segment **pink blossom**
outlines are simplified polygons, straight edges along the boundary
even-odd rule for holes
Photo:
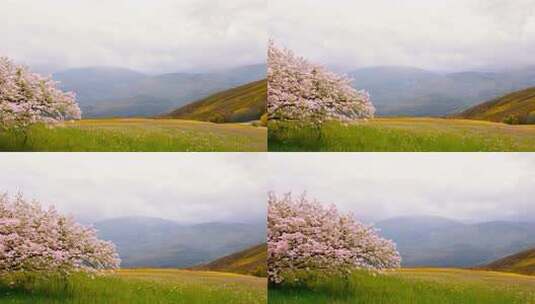
[[[310,201],[304,196],[296,199],[289,194],[279,197],[270,192],[268,203],[268,268],[269,280],[274,283],[282,283],[286,277],[296,271],[315,271],[319,270],[330,273],[346,273],[356,269],[365,269],[376,271],[399,267],[401,259],[395,245],[392,241],[381,238],[373,227],[365,225],[355,220],[352,214],[340,214],[334,205],[326,207],[315,201]]]
[[[52,123],[61,122],[67,119],[81,119],[81,111],[75,100],[75,95],[71,92],[65,93],[57,88],[57,82],[53,81],[50,77],[43,77],[37,74],[30,72],[26,67],[14,64],[12,61],[4,57],[0,57],[0,129],[15,128],[23,129],[32,124],[40,122],[47,123]]]
[[[364,91],[357,91],[351,85],[351,79],[331,72],[319,65],[313,64],[301,57],[295,56],[291,50],[278,48],[271,40],[268,49],[268,119],[273,120],[294,120],[310,122],[316,124],[320,124],[327,120],[349,121],[372,118],[375,112],[375,108],[370,101],[368,93]]]
[[[74,271],[95,272],[105,269],[113,269],[118,268],[120,261],[114,245],[110,242],[99,240],[94,229],[78,224],[71,218],[60,215],[54,208],[43,209],[38,202],[28,202],[21,195],[11,198],[4,194],[0,194],[0,276],[16,272],[29,271],[46,274],[57,272],[68,274]]]

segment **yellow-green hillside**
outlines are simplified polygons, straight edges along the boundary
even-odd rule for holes
[[[247,274],[264,277],[267,276],[267,245],[264,243],[230,255],[221,258],[207,264],[196,267],[195,269],[227,272],[243,274]]]
[[[505,257],[488,264],[480,268],[496,271],[510,272],[531,275],[535,275],[535,248],[527,250],[511,255]]]
[[[524,124],[535,124],[535,87],[534,87],[523,90],[514,92],[499,98],[475,106],[457,115],[455,115],[459,118],[485,120],[497,122],[517,123]]]
[[[267,80],[261,80],[244,85],[214,94],[206,98],[196,101],[171,112],[163,117],[216,122],[245,122],[260,119],[261,115],[266,112],[267,90]]]

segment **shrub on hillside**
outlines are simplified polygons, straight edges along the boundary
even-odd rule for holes
[[[351,85],[351,79],[331,72],[319,65],[313,64],[301,57],[295,56],[291,50],[279,48],[271,41],[268,50],[268,102],[267,107],[269,120],[293,120],[320,125],[326,120],[334,120],[349,121],[374,117],[375,108],[370,101],[368,92],[355,90]]]
[[[208,120],[210,121],[208,122],[219,123],[224,123],[226,120],[224,115],[216,112],[211,115]]]
[[[0,129],[10,129],[25,130],[29,125],[40,122],[45,123],[52,123],[64,121],[66,119],[81,119],[81,112],[77,104],[73,93],[67,93],[63,92],[56,87],[57,83],[50,78],[44,77],[29,71],[26,67],[14,64],[12,61],[4,57],[0,57]]]
[[[298,280],[315,280],[317,275],[328,276],[346,276],[356,269],[364,269],[373,271],[399,267],[401,259],[394,243],[379,236],[375,228],[360,223],[350,214],[340,214],[334,205],[327,207],[322,206],[319,202],[309,200],[304,196],[295,199],[290,193],[280,197],[270,193],[268,201],[268,274],[270,283],[279,284],[286,281]]]
[[[507,124],[514,125],[520,124],[520,119],[515,115],[509,115],[503,119],[503,122]]]
[[[99,240],[95,230],[76,223],[72,218],[60,215],[54,208],[44,209],[38,202],[25,200],[21,195],[11,198],[6,194],[1,194],[0,199],[0,278],[11,275],[15,277],[19,274],[28,274],[44,276],[55,275],[66,276],[73,272],[89,272],[94,273],[106,269],[115,269],[119,267],[120,261],[114,245],[110,242]]]
[[[534,112],[530,112],[523,120],[523,123],[526,124],[535,124],[535,111],[532,111]]]

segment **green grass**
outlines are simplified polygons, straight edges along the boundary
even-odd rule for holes
[[[433,118],[377,118],[372,120],[346,125],[336,122],[326,122],[320,132],[309,126],[302,126],[296,123],[286,122],[269,122],[268,143],[270,151],[311,151],[356,152],[360,151],[415,152],[463,152],[510,151],[535,151],[535,126],[525,125],[509,125],[483,121]]]
[[[103,151],[107,152],[120,151],[142,151],[147,152],[170,151],[266,151],[267,147],[267,133],[266,128],[253,126],[246,124],[217,124],[205,122],[167,119],[94,119],[66,123],[60,126],[49,127],[42,125],[35,125],[29,129],[27,142],[24,142],[24,137],[14,132],[0,132],[0,151],[60,151],[64,152],[77,151],[84,152]]]
[[[27,288],[11,289],[4,284],[0,284],[0,303],[20,304],[24,303],[47,304],[73,304],[96,303],[124,304],[151,303],[217,304],[224,303],[249,304],[267,303],[267,288],[265,279],[240,275],[223,273],[175,270],[140,269],[138,270],[122,270],[117,273],[93,278],[80,274],[72,276],[67,284],[58,279],[39,280],[28,284]]]
[[[392,273],[373,276],[366,273],[357,273],[353,275],[348,283],[333,279],[313,284],[306,288],[291,288],[287,287],[269,288],[269,304],[318,304],[322,303],[337,304],[467,304],[535,304],[535,277],[488,272],[453,269],[405,269]]]

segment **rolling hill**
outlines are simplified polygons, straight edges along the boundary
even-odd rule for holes
[[[206,97],[217,92],[265,78],[266,70],[265,64],[257,64],[218,71],[202,73],[170,73],[159,75],[148,75],[127,69],[112,67],[91,67],[72,69],[59,72],[52,75],[53,79],[60,82],[60,88],[67,91],[74,91],[77,95],[77,100],[86,118],[111,117],[153,116],[163,114],[182,106],[191,101]]]
[[[267,244],[263,243],[218,259],[206,264],[194,267],[195,270],[204,270],[226,272],[253,275],[263,277],[267,277]]]
[[[505,70],[492,72],[468,71],[452,73],[444,73],[425,70],[413,67],[380,66],[357,69],[347,74],[354,79],[353,84],[355,88],[368,90],[372,101],[376,107],[378,115],[395,116],[442,116],[457,113],[480,103],[503,95],[511,92],[535,86],[535,67],[528,67],[520,69]]]
[[[267,93],[267,80],[261,80],[217,93],[205,98],[186,105],[165,115],[164,118],[175,118],[216,122],[243,122],[260,119],[260,116],[266,111]]]
[[[535,275],[535,247],[518,253],[507,256],[485,265],[478,268],[487,270],[517,273],[531,275]]]
[[[375,226],[380,229],[381,235],[396,242],[399,251],[402,257],[402,265],[406,267],[420,266],[447,267],[468,267],[485,264],[504,256],[533,247],[535,243],[535,223],[527,222],[519,222],[497,221],[469,224],[438,217],[416,216],[412,217],[398,217],[378,222]]]
[[[503,122],[529,124],[535,124],[535,86],[524,90],[514,92],[478,105],[473,107],[453,117],[459,118],[483,120],[498,122]]]
[[[175,268],[190,267],[195,265],[207,263],[216,259],[250,247],[265,241],[265,223],[254,224],[232,223],[209,223],[190,225],[185,225],[172,221],[157,218],[141,217],[125,217],[96,222],[93,226],[97,229],[100,238],[111,241],[116,244],[122,261],[121,266],[126,268],[133,267],[150,267]]]

